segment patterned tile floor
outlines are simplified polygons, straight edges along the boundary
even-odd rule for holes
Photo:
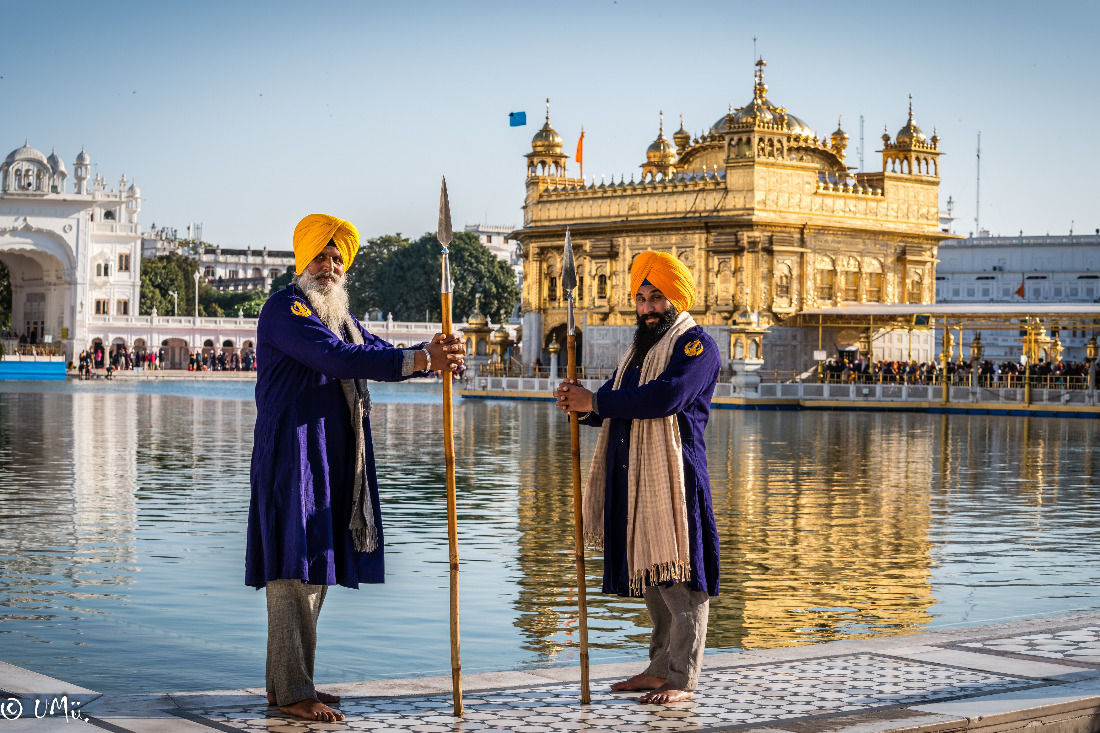
[[[770,663],[706,671],[694,701],[665,707],[637,704],[637,693],[606,694],[607,679],[593,682],[593,704],[581,707],[576,686],[555,684],[531,688],[469,691],[464,696],[466,714],[462,721],[452,717],[450,695],[379,698],[346,698],[339,707],[348,720],[338,724],[307,723],[283,716],[277,709],[258,706],[240,706],[188,711],[183,717],[222,731],[297,733],[331,730],[392,731],[399,733],[450,733],[454,731],[514,731],[518,733],[552,733],[588,730],[642,731],[702,731],[756,725],[773,721],[852,713],[1031,688],[1042,684],[1035,680],[873,654],[859,654],[780,663]]]
[[[1022,657],[1039,657],[1100,666],[1100,627],[1086,627],[1003,638],[959,643],[951,645],[956,648],[977,651],[990,652]]]

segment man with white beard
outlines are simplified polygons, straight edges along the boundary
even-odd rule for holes
[[[430,342],[407,349],[396,348],[367,332],[349,310],[343,275],[358,251],[359,235],[353,224],[329,215],[313,214],[301,220],[294,232],[296,276],[287,288],[270,296],[259,316],[257,342],[257,416],[251,468],[251,488],[246,557],[246,585],[266,589],[268,613],[266,684],[269,702],[288,715],[327,722],[342,721],[344,716],[329,706],[340,698],[316,691],[313,680],[317,620],[328,586],[384,582],[383,537],[369,415],[371,402],[366,380],[395,381],[444,369],[456,370],[463,364],[464,348],[458,336],[437,333]]]

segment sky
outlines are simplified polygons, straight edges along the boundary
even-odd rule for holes
[[[563,138],[571,176],[579,173],[572,157],[583,125],[585,177],[637,176],[663,112],[667,138],[683,123],[694,136],[752,97],[754,51],[765,59],[769,99],[807,122],[820,138],[841,123],[850,136],[848,164],[857,167],[862,115],[865,171],[880,171],[883,126],[893,136],[906,124],[909,94],[918,126],[941,137],[941,208],[955,201],[955,231],[964,235],[980,227],[999,235],[1090,233],[1100,228],[1100,154],[1098,77],[1100,4],[1090,0],[1034,2],[802,2],[558,0],[554,3],[430,1],[112,2],[0,0],[5,36],[0,59],[0,156],[28,142],[47,155],[55,149],[70,171],[82,147],[113,189],[123,173],[142,190],[141,226],[175,227],[182,237],[189,222],[202,223],[204,240],[224,247],[290,249],[293,226],[308,212],[331,213],[354,222],[364,237],[398,233],[414,238],[436,227],[440,180],[446,175],[455,230],[467,224],[521,226],[526,154],[544,119],[549,96],[551,124]],[[508,114],[525,110],[527,126],[509,127]]]

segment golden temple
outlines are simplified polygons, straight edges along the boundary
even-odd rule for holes
[[[698,296],[690,314],[716,338],[726,359],[759,368],[801,371],[813,365],[814,350],[857,349],[867,356],[873,339],[877,358],[931,358],[931,340],[927,333],[909,333],[907,343],[892,357],[885,347],[889,329],[875,332],[837,326],[823,330],[794,324],[792,317],[809,309],[850,304],[933,304],[937,243],[951,237],[939,227],[939,137],[927,137],[916,124],[910,99],[908,120],[893,138],[882,134],[882,171],[858,173],[844,161],[849,137],[841,128],[821,138],[802,120],[768,99],[763,58],[756,62],[752,98],[743,108],[731,108],[704,133],[693,138],[682,125],[668,141],[661,120],[657,137],[648,147],[639,178],[599,183],[567,176],[562,137],[551,127],[548,101],[545,125],[535,135],[528,155],[523,227],[513,235],[524,245],[524,361],[548,363],[549,345],[565,343],[565,301],[559,284],[566,228],[571,232],[579,279],[575,295],[581,362],[589,367],[614,365],[632,336],[636,314],[627,286],[632,259],[647,248],[672,253],[694,271]]]

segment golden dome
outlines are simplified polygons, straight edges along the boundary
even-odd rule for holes
[[[488,323],[487,319],[476,306],[474,313],[468,318],[467,322],[468,326],[482,328],[488,328]]]
[[[551,127],[549,119],[549,99],[547,99],[547,108],[546,117],[544,125],[536,134],[532,140],[532,148],[534,152],[545,153],[560,154],[562,149],[563,141],[560,135]]]
[[[898,144],[921,144],[925,143],[926,137],[914,121],[912,105],[912,99],[910,94],[909,105],[909,114],[907,124],[897,134],[895,139]]]
[[[675,158],[675,153],[672,145],[663,134],[663,113],[662,111],[658,138],[648,147],[646,154],[647,161],[651,163],[666,164],[671,162]]]
[[[508,342],[510,338],[507,330],[502,323],[499,328],[495,330],[490,338],[491,341],[495,343]]]
[[[789,113],[783,108],[772,103],[766,98],[767,86],[763,81],[763,70],[764,62],[762,58],[757,63],[756,81],[754,87],[754,97],[747,106],[731,111],[718,120],[711,128],[711,133],[720,134],[727,132],[732,126],[755,122],[776,125],[782,125],[785,117],[785,127],[789,132],[806,137],[816,137],[812,128],[799,118]]]
[[[673,136],[673,141],[678,149],[683,149],[689,146],[691,139],[690,133],[684,127],[682,115],[680,119],[681,123],[680,127]]]

